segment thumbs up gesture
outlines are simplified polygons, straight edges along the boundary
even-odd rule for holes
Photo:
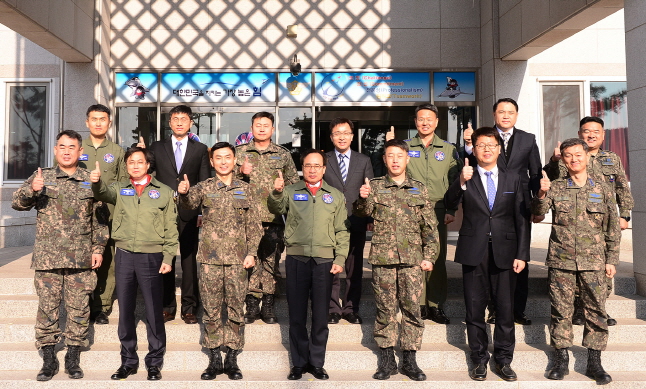
[[[253,169],[253,165],[249,162],[248,157],[249,156],[245,155],[245,160],[240,169],[243,174],[247,175],[251,173]]]
[[[280,193],[283,191],[284,187],[285,186],[283,177],[282,172],[280,169],[278,172],[278,178],[275,179],[274,185],[274,189],[275,191]]]
[[[542,199],[543,198],[545,198],[545,196],[549,191],[552,184],[547,176],[547,172],[546,174],[544,169],[543,171],[543,178],[541,178],[541,188],[538,192],[538,197]]]
[[[365,183],[360,188],[360,197],[363,198],[368,198],[371,192],[371,187],[368,178],[365,178]]]
[[[554,150],[553,155],[550,159],[554,162],[558,162],[561,158],[561,154],[560,149],[561,143],[560,140]]]
[[[184,180],[179,183],[177,191],[181,194],[187,194],[189,190],[190,186],[190,183],[188,179],[186,174],[184,174]]]
[[[42,169],[39,167],[37,171],[36,175],[32,181],[31,186],[33,191],[36,192],[41,191],[44,186],[44,180],[42,174]]]
[[[145,142],[143,137],[141,136],[139,136],[139,142],[137,143],[137,147],[144,148],[146,148]]]
[[[394,126],[391,126],[390,131],[389,130],[386,134],[385,140],[387,141],[391,140],[395,138],[395,131]]]
[[[474,171],[472,166],[469,166],[469,160],[467,157],[465,160],[465,164],[462,170],[460,177],[460,183],[461,185],[465,185],[467,181],[471,179]]]
[[[466,129],[464,130],[463,135],[463,139],[465,143],[466,144],[464,145],[471,146],[472,143],[471,136],[472,135],[474,131],[470,122],[468,125]]]
[[[96,161],[95,164],[95,169],[91,171],[90,176],[90,181],[93,183],[97,183],[99,182],[101,177],[101,173],[100,166],[98,161]]]

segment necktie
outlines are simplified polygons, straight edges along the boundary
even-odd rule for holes
[[[178,174],[180,172],[182,165],[182,155],[181,148],[182,142],[178,141],[176,143],[177,146],[174,154]]]
[[[511,134],[507,132],[502,132],[501,134],[503,141],[505,153],[507,152],[508,144]]]
[[[492,178],[492,172],[487,172],[483,173],[487,176],[487,195],[490,212],[493,208],[496,195],[496,188],[494,182]]]
[[[347,157],[343,154],[339,154],[340,159],[339,160],[339,166],[343,181],[345,184],[347,177],[347,168],[345,162],[345,158]]]

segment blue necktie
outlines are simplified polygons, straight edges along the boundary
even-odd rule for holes
[[[345,184],[347,177],[347,170],[346,166],[345,161],[346,156],[343,154],[339,154],[339,158],[340,158],[339,162],[339,166],[343,181]]]
[[[494,182],[492,178],[492,172],[487,172],[483,173],[487,176],[487,194],[490,212],[493,208],[496,195],[496,188]]]
[[[177,146],[174,154],[178,174],[180,172],[182,165],[182,155],[181,148],[182,142],[178,141],[176,143]]]

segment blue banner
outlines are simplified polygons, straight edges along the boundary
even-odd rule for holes
[[[311,102],[311,93],[312,77],[311,73],[302,73],[297,76],[294,76],[290,73],[279,73],[279,102]]]
[[[266,102],[276,102],[275,73],[163,73],[161,83],[161,101],[166,102],[203,103]]]
[[[142,103],[153,103],[157,101],[158,87],[158,82],[157,73],[116,73],[115,77],[116,99],[117,103],[131,102]]]
[[[316,100],[326,102],[419,102],[430,101],[430,73],[411,73],[375,72],[373,73],[316,73]]]
[[[442,101],[447,102],[463,101],[474,102],[476,98],[475,91],[475,72],[435,72],[433,76],[434,86],[434,101],[438,102]]]

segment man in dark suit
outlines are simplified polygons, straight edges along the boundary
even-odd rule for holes
[[[171,109],[169,122],[173,135],[165,140],[157,141],[151,144],[150,149],[154,155],[154,163],[152,167],[156,178],[176,192],[178,185],[186,176],[192,186],[210,177],[210,167],[207,147],[203,144],[189,138],[188,133],[193,123],[191,108],[185,105],[180,105]],[[179,217],[178,224],[181,265],[183,273],[181,287],[181,318],[188,324],[197,324],[196,314],[199,303],[196,256],[198,245],[198,217],[201,209],[191,210],[179,208],[178,213]],[[175,319],[177,306],[175,291],[175,259],[173,259],[171,272],[164,275],[164,284],[163,313],[165,322]],[[138,146],[144,146],[141,138]]]
[[[531,198],[538,192],[542,175],[542,168],[539,150],[536,141],[535,135],[515,128],[518,115],[518,104],[512,98],[501,98],[493,105],[493,115],[495,122],[495,126],[502,139],[502,151],[498,159],[498,165],[510,172],[518,174],[521,178],[524,199],[523,214],[531,232],[531,222],[538,223],[543,220],[544,216],[531,215],[529,208],[531,203]],[[515,293],[514,318],[515,322],[522,325],[531,325],[531,320],[524,314],[528,296],[528,280],[529,266],[525,268],[518,276]],[[471,155],[471,162],[474,162],[472,151],[472,144],[469,138],[471,134],[466,130],[464,136],[466,153]],[[490,313],[487,322],[495,324],[495,306],[490,307]]]
[[[528,224],[523,214],[524,201],[523,184],[520,176],[498,164],[502,140],[496,129],[485,127],[475,131],[472,136],[477,167],[474,172],[467,159],[459,179],[452,184],[445,196],[445,206],[456,207],[462,203],[464,217],[460,231],[455,256],[455,262],[462,264],[468,342],[474,367],[468,373],[473,380],[485,380],[489,356],[485,319],[485,310],[488,301],[489,289],[497,310],[495,329],[493,336],[494,348],[495,372],[507,381],[514,381],[518,378],[510,366],[515,345],[515,334],[513,313],[514,295],[517,273],[521,272],[529,258],[529,241]]]
[[[336,150],[326,153],[329,163],[324,178],[325,182],[344,193],[348,215],[348,219],[351,223],[349,252],[345,263],[346,281],[346,288],[340,304],[341,281],[338,273],[334,276],[328,319],[328,324],[337,324],[341,317],[353,324],[361,324],[362,320],[358,313],[361,294],[361,284],[363,272],[363,257],[368,219],[352,215],[352,205],[359,195],[359,189],[364,183],[366,178],[370,179],[374,178],[371,162],[369,157],[350,149],[353,138],[353,124],[348,118],[336,118],[330,122],[330,136]]]

